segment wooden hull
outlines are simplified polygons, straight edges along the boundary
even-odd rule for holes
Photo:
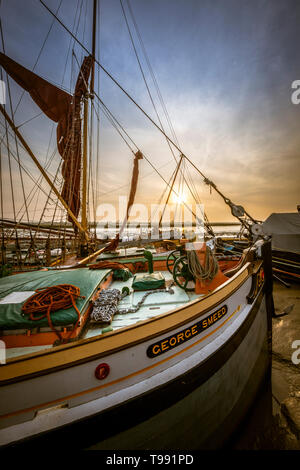
[[[231,339],[204,362],[198,365],[169,384],[130,403],[125,408],[98,418],[93,424],[93,431],[97,441],[90,448],[104,450],[123,449],[214,449],[222,447],[236,429],[250,406],[270,366],[265,299],[261,298],[252,309],[247,321],[240,327],[234,338]],[[119,426],[119,433],[115,434],[117,423],[131,423],[130,427],[122,430],[123,425]],[[103,441],[99,442],[99,429],[105,429],[102,435]],[[110,430],[105,426],[106,422],[114,423]],[[90,432],[89,446],[93,438]],[[255,337],[255,348],[253,343]]]
[[[211,441],[223,424],[228,423],[228,430],[220,432],[223,439],[229,437],[231,424],[240,420],[251,401],[267,369],[269,361],[267,339],[271,328],[266,306],[261,262],[254,264],[247,263],[236,275],[209,295],[162,315],[116,332],[54,348],[45,353],[21,357],[1,367],[0,397],[1,417],[0,444],[5,445],[54,431],[53,438],[59,442],[59,434],[68,428],[70,437],[78,425],[90,430],[96,425],[96,441],[101,449],[169,448],[182,447],[182,436],[186,434],[185,428],[196,428],[198,434],[189,436],[187,448],[197,448],[220,444],[221,439]],[[103,379],[96,378],[95,371],[100,364],[109,364],[109,375]],[[81,433],[77,445],[82,445],[90,432]],[[254,384],[247,390],[249,382]],[[172,429],[172,433],[167,430],[168,425]],[[254,373],[258,366],[260,373]],[[230,418],[233,412],[235,419]]]

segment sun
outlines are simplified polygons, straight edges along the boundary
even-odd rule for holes
[[[182,192],[181,192],[177,194],[173,194],[173,198],[175,203],[178,204],[182,204],[186,203],[187,199],[186,195]]]

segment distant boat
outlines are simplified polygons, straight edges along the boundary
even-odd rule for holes
[[[97,447],[103,449],[176,449],[215,448],[223,445],[237,428],[253,401],[263,380],[270,377],[271,319],[273,311],[271,257],[271,242],[255,235],[259,225],[242,207],[231,202],[172,141],[173,146],[180,152],[171,184],[166,187],[171,195],[178,174],[184,180],[181,164],[190,165],[201,175],[206,183],[221,196],[247,233],[248,238],[244,251],[232,256],[230,250],[216,246],[218,242],[206,216],[204,222],[206,233],[204,242],[183,239],[166,241],[165,253],[154,244],[144,250],[139,246],[122,256],[121,249],[117,252],[119,236],[100,249],[87,221],[87,173],[87,150],[88,98],[96,99],[93,87],[93,69],[99,65],[95,58],[96,0],[94,0],[92,52],[83,58],[73,96],[55,87],[1,53],[0,64],[31,96],[49,118],[59,123],[57,145],[63,161],[60,192],[41,165],[7,111],[0,106],[7,125],[38,167],[50,188],[48,196],[57,198],[72,223],[73,235],[69,243],[79,243],[65,262],[29,272],[20,272],[0,279],[0,338],[6,349],[6,359],[0,366],[0,442],[2,446],[21,443],[27,440],[54,442],[64,445],[69,438],[74,450],[96,439]],[[126,221],[136,193],[139,160],[145,157],[139,149],[134,154],[132,179]],[[66,226],[55,221],[49,228],[49,241],[54,229],[58,239],[66,240]],[[18,243],[18,219],[9,222]],[[31,230],[38,230],[38,226],[27,223]],[[32,234],[31,245],[36,241]]]

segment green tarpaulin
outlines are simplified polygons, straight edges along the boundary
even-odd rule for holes
[[[85,299],[77,299],[76,304],[80,312],[82,312],[99,283],[104,279],[111,270],[90,270],[87,268],[57,271],[36,271],[18,274],[0,279],[0,329],[19,329],[24,328],[28,329],[38,327],[45,327],[49,325],[46,317],[38,321],[29,320],[27,315],[24,317],[21,310],[24,303],[27,299],[23,297],[32,295],[36,289],[53,286],[61,284],[71,284],[80,288],[80,295],[85,296]],[[51,313],[51,318],[54,326],[61,326],[73,324],[77,321],[77,313],[73,307],[67,309],[61,310]]]
[[[148,290],[156,289],[165,287],[165,280],[163,276],[160,272],[150,273],[145,274],[141,274],[141,273],[135,275],[133,279],[132,286],[135,291]]]

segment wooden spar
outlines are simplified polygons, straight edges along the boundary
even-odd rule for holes
[[[86,240],[89,240],[88,235],[76,217],[51,181],[44,169],[39,162],[33,153],[29,146],[12,121],[2,105],[0,103],[0,110],[3,115],[18,138],[34,162],[53,191],[76,225],[81,232],[84,233]]]
[[[91,73],[91,77],[90,86],[91,97],[93,98],[94,90],[94,78],[95,64],[95,60],[96,40],[96,29],[97,9],[97,0],[94,0],[93,5],[93,27],[92,46],[92,55],[94,60],[93,61]]]

